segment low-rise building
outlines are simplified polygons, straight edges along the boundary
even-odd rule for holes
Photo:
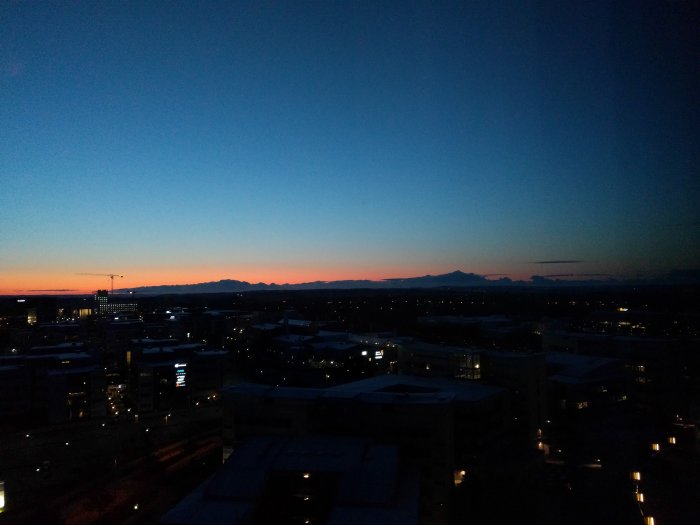
[[[279,523],[322,523],[336,525],[357,523],[384,525],[418,525],[418,479],[410,470],[403,468],[396,447],[359,438],[319,436],[300,437],[261,437],[245,441],[215,475],[189,495],[159,520],[161,525],[251,525]]]

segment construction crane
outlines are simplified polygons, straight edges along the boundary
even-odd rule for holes
[[[115,277],[122,278],[125,276],[124,275],[118,274],[108,273],[110,274],[92,273],[77,273],[76,275],[102,276],[104,277],[105,276],[110,277],[111,281],[111,293],[113,296],[114,290],[114,279]]]

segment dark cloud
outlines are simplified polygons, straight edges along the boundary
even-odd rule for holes
[[[546,277],[551,278],[558,277],[594,277],[598,278],[601,277],[611,277],[611,274],[601,273],[570,273],[566,274],[548,274],[543,276]]]
[[[586,262],[582,260],[545,260],[543,261],[535,261],[531,263],[533,264],[576,264]]]
[[[22,291],[29,292],[72,292],[77,290],[71,289],[31,289],[29,290],[24,290]]]

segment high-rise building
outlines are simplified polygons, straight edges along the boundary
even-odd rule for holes
[[[115,300],[114,295],[110,295],[107,290],[98,290],[95,295],[95,313],[98,315],[107,315],[121,313],[133,313],[137,312],[137,304],[131,300],[124,301],[122,300]]]
[[[95,307],[95,311],[98,315],[107,313],[108,303],[109,303],[108,296],[108,290],[98,290],[95,295],[95,300],[96,304]]]

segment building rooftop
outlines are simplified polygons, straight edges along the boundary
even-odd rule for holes
[[[321,341],[323,342],[312,343],[311,345],[314,349],[319,350],[328,350],[340,352],[344,352],[357,347],[361,344],[352,342],[342,341]]]
[[[402,403],[412,402],[417,403],[430,401],[428,400],[447,402],[453,400],[459,401],[474,402],[502,395],[505,390],[500,387],[444,378],[422,377],[403,375],[392,375],[386,374],[337,386],[328,389],[328,396],[337,396],[348,397],[362,394],[364,399],[370,399],[366,394],[373,394],[372,399],[388,401],[389,397],[397,398]]]
[[[161,524],[190,524],[195,525],[255,523],[255,514],[260,512],[262,505],[289,505],[287,496],[309,494],[312,499],[321,498],[330,509],[326,524],[355,523],[361,524],[400,523],[417,523],[417,483],[409,476],[399,476],[398,450],[394,446],[376,444],[364,438],[317,436],[301,437],[262,437],[243,442],[218,472],[182,501],[161,519]],[[260,497],[264,494],[269,494],[272,486],[276,494],[283,493],[281,498],[272,502]],[[285,508],[272,508],[272,513],[285,514]]]
[[[258,324],[252,325],[252,328],[262,331],[269,331],[278,330],[281,328],[280,325],[273,323],[262,323]]]
[[[462,355],[470,353],[480,353],[482,350],[478,348],[470,348],[458,346],[453,346],[433,344],[420,341],[413,341],[409,343],[402,343],[400,346],[409,351],[424,352],[439,354],[458,355]]]
[[[306,336],[294,334],[286,334],[277,337],[276,336],[274,340],[280,343],[291,345],[300,345],[313,340],[313,336]]]
[[[498,325],[511,324],[513,320],[503,315],[477,316],[462,316],[440,315],[436,315],[432,316],[422,316],[417,319],[418,323],[423,324],[448,325],[467,326],[488,324],[486,325]]]
[[[501,395],[506,391],[500,387],[449,379],[400,375],[382,375],[325,389],[280,387],[246,383],[237,385],[225,390],[232,393],[273,398],[300,399],[355,399],[362,402],[386,404],[420,404],[462,402],[477,402]]]
[[[296,327],[300,327],[307,328],[311,326],[311,321],[296,319],[283,319],[278,322],[278,325],[285,325]]]
[[[594,356],[575,354],[564,352],[546,352],[545,357],[546,365],[555,372],[549,379],[565,382],[572,382],[573,378],[580,382],[593,379],[621,375],[623,372],[623,363],[618,359]]]

